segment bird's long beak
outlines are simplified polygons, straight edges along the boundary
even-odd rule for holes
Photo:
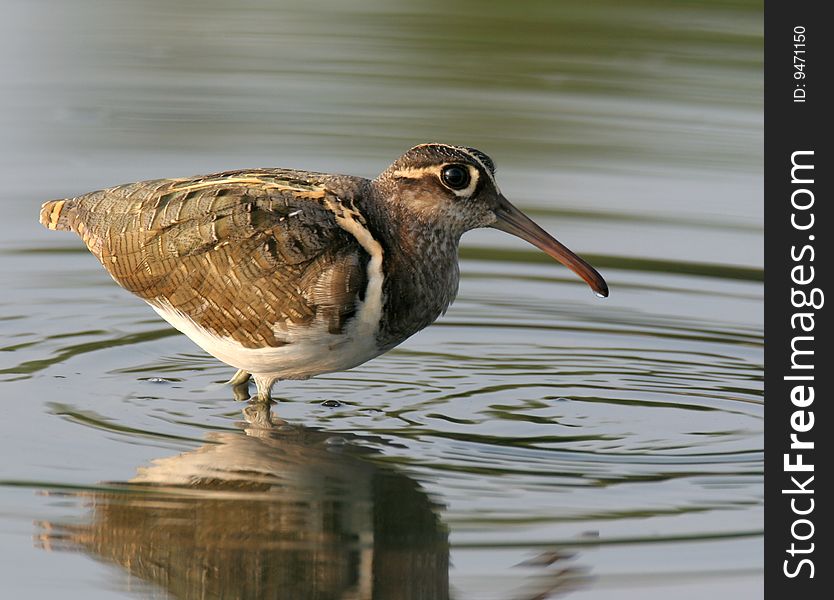
[[[497,219],[490,227],[512,234],[532,244],[569,268],[583,279],[599,297],[608,297],[608,287],[602,276],[589,264],[555,239],[502,196],[499,196],[499,204],[495,212]]]

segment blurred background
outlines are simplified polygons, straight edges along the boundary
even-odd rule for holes
[[[762,561],[762,4],[753,1],[525,0],[516,2],[184,0],[4,0],[0,36],[0,287],[0,393],[5,415],[0,442],[0,576],[8,597],[344,598],[645,598],[760,597]],[[463,238],[461,293],[446,317],[393,352],[352,371],[276,386],[281,401],[272,414],[244,413],[221,382],[233,374],[116,286],[75,236],[43,230],[36,221],[41,202],[131,181],[250,167],[291,167],[373,177],[411,146],[430,140],[477,147],[494,158],[504,194],[604,274],[612,297],[599,301],[574,275],[518,240],[496,231],[474,231]]]

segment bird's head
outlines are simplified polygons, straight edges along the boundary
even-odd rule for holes
[[[551,236],[505,198],[498,187],[495,178],[495,164],[489,156],[473,148],[434,143],[414,146],[400,157],[374,181],[386,201],[397,205],[399,212],[422,226],[446,231],[458,237],[467,230],[482,227],[490,227],[501,230],[521,238],[537,247],[575,272],[600,296],[608,296],[608,287],[601,275],[590,265]]]

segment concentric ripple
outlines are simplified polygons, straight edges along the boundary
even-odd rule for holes
[[[338,441],[360,452],[349,468],[406,478],[416,484],[449,537],[450,548],[430,560],[443,562],[451,551],[450,585],[466,595],[501,598],[539,582],[545,588],[621,585],[617,565],[641,557],[649,564],[665,546],[663,567],[645,575],[661,587],[667,578],[752,577],[758,567],[752,557],[726,563],[724,556],[753,552],[760,542],[762,455],[762,343],[758,307],[761,284],[755,273],[734,278],[674,273],[618,269],[604,270],[612,286],[612,298],[599,302],[557,268],[533,258],[521,263],[517,249],[506,262],[494,248],[491,259],[465,259],[460,299],[445,318],[394,351],[352,371],[279,384],[273,417],[292,428],[321,432],[318,443]],[[62,331],[41,339],[25,335],[11,347],[22,360],[4,369],[6,381],[72,391],[81,379],[90,383],[87,396],[58,397],[49,404],[50,414],[87,432],[91,444],[103,434],[116,454],[137,457],[138,481],[146,477],[149,458],[159,465],[195,465],[186,455],[202,456],[218,444],[238,446],[253,430],[239,431],[240,413],[223,381],[232,371],[194,349],[188,340],[167,330],[127,296],[116,294],[99,330]],[[286,435],[277,430],[259,437],[309,463],[309,475],[277,455],[249,468],[236,452],[209,456],[236,458],[221,474],[166,469],[157,484],[192,488],[189,502],[223,502],[216,491],[195,482],[229,478],[261,491],[278,487],[318,506],[332,490],[308,484],[329,472],[326,451],[306,460],[307,446],[287,451]],[[93,484],[83,467],[60,480],[41,480],[48,490],[81,484],[101,507],[148,492],[129,483],[116,494]],[[78,301],[80,310],[94,310],[109,282],[101,278]],[[380,497],[342,498],[354,508],[385,501]],[[164,520],[168,502],[163,495],[148,518]],[[68,546],[100,554],[102,547],[78,540]],[[685,558],[695,549],[709,549],[692,566]],[[114,481],[131,479],[122,460]],[[45,533],[48,547],[67,547]],[[180,513],[180,500],[172,501],[171,518]],[[15,485],[34,485],[30,477],[20,477]],[[279,500],[261,496],[253,507]],[[77,261],[80,255],[70,253],[59,260]],[[64,531],[62,522],[50,522],[48,527]],[[264,483],[258,471],[278,479]],[[254,539],[251,551],[268,542]],[[194,550],[192,560],[208,560]]]

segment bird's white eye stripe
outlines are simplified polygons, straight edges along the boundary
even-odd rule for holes
[[[480,172],[478,168],[470,164],[452,163],[447,163],[440,165],[434,165],[423,167],[404,167],[393,171],[392,175],[394,178],[415,179],[422,179],[429,175],[438,178],[442,184],[459,197],[467,197],[473,194],[480,180]],[[445,182],[443,176],[443,171],[452,166],[457,166],[464,167],[468,170],[469,182],[464,188],[456,189]]]
[[[431,166],[429,167],[407,167],[396,170],[391,174],[396,178],[419,179],[423,179],[427,174],[435,175],[439,175],[439,166]]]

